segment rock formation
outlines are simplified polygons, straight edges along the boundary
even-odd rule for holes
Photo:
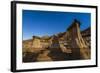
[[[91,40],[90,36],[91,38],[91,33],[90,28],[85,29],[87,30],[81,31],[80,28],[80,24],[81,26],[80,22],[75,19],[72,23],[70,27],[64,32],[61,32],[57,34],[55,34],[52,36],[42,36],[44,37],[33,36],[33,39],[29,40],[23,41],[23,62],[32,62],[47,61],[56,61],[71,60],[75,60],[90,59],[91,57],[91,45],[90,45]]]

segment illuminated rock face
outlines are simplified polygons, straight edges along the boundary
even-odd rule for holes
[[[41,48],[40,41],[39,39],[34,39],[33,44],[33,46],[31,47],[37,48]]]
[[[33,42],[32,47],[35,48],[42,48],[41,42],[39,38],[34,37],[33,40]]]
[[[88,59],[89,58],[85,51],[85,49],[89,49],[88,48],[84,40],[81,35],[80,28],[79,29],[80,24],[76,19],[70,27],[69,27],[68,31],[68,35],[67,40],[69,38],[70,39],[68,45],[69,43],[69,45],[72,50],[72,59],[82,59],[80,58],[84,59]]]
[[[75,60],[86,59],[90,59],[91,57],[91,48],[90,43],[91,45],[90,41],[91,42],[90,36],[91,38],[91,33],[90,29],[87,29],[83,31],[80,31],[80,22],[76,20],[75,19],[69,28],[68,28],[66,32],[61,32],[63,33],[56,34],[52,36],[46,36],[42,37],[34,36],[32,37],[34,38],[29,41],[24,41],[23,44],[23,52],[24,50],[23,58],[23,62],[31,62],[46,61],[54,61],[69,60]]]
[[[81,32],[83,38],[88,48],[85,49],[85,50],[87,54],[88,59],[92,58],[91,57],[91,44],[90,46],[91,42],[91,28],[90,27]]]

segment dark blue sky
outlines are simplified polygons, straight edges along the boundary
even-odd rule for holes
[[[81,30],[83,30],[87,28],[91,25],[91,14],[89,13],[83,13],[67,12],[61,12],[41,11],[27,10],[23,10],[22,20],[23,30],[23,39],[26,40],[24,39],[28,39],[32,38],[33,35],[40,36],[48,35],[50,36],[57,33],[66,31],[66,29],[70,26],[74,19],[76,19],[81,22],[81,27],[80,25]]]

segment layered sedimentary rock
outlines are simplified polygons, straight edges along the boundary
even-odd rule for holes
[[[85,29],[87,30],[80,31],[80,25],[81,25],[79,21],[75,20],[74,20],[71,25],[65,32],[60,32],[62,33],[55,34],[52,36],[42,36],[44,37],[33,36],[33,39],[28,40],[24,41],[23,42],[23,50],[24,54],[23,55],[23,62],[30,62],[45,61],[54,61],[69,60],[74,60],[89,59],[91,58],[91,48],[90,44],[91,40],[90,36],[91,38],[91,33],[90,28]]]
[[[89,49],[88,48],[83,38],[82,38],[79,26],[80,26],[80,21],[79,23],[76,19],[72,24],[73,25],[69,27],[68,30],[68,37],[67,37],[69,40],[68,45],[69,43],[69,45],[72,50],[72,58],[75,59],[82,59],[80,58],[84,59],[88,59],[89,58],[87,54],[85,53],[85,49]]]
[[[87,55],[90,60],[91,56],[91,28],[89,26],[88,28],[81,32],[82,36],[82,37],[84,40],[88,48],[85,49]]]

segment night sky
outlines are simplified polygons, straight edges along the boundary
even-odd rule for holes
[[[76,20],[80,21],[81,24],[80,29],[83,30],[89,27],[90,27],[91,23],[91,14],[89,13],[84,13],[68,12],[59,12],[47,11],[43,11],[27,10],[23,10],[22,15],[23,13],[22,18],[22,23],[23,29],[22,27],[23,31],[22,29],[23,33],[23,40],[30,39],[31,39],[33,35],[37,36],[41,36],[39,37],[47,35],[50,36],[54,34],[56,34],[60,32],[65,32],[68,27],[70,26],[74,19],[78,19]]]

